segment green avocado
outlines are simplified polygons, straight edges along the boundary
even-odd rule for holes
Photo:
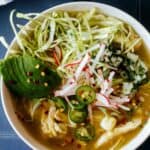
[[[8,88],[15,94],[19,96],[21,96],[29,98],[37,98],[46,97],[55,89],[61,84],[61,79],[57,72],[49,67],[49,66],[39,59],[26,54],[22,56],[13,56],[9,57],[0,63],[0,68],[3,79]]]

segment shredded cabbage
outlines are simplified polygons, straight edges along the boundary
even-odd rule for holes
[[[140,38],[136,35],[132,28],[120,20],[109,16],[109,17],[99,13],[95,7],[89,11],[77,12],[79,13],[73,12],[68,12],[58,11],[49,13],[40,17],[42,21],[33,18],[40,13],[29,13],[25,14],[19,12],[15,15],[19,18],[28,20],[32,20],[32,24],[36,24],[34,28],[32,27],[27,27],[25,28],[17,24],[17,27],[21,28],[25,36],[18,36],[15,26],[13,22],[13,17],[15,10],[11,11],[10,20],[12,28],[16,36],[17,42],[21,50],[22,50],[33,55],[35,55],[45,61],[49,62],[54,63],[54,60],[49,61],[49,57],[50,57],[47,53],[53,49],[54,47],[59,45],[62,51],[64,57],[61,64],[62,64],[59,69],[64,71],[63,64],[71,62],[74,59],[84,55],[87,52],[98,51],[99,47],[99,43],[105,43],[108,45],[114,41],[122,45],[122,50],[125,46],[126,48],[125,52],[133,51],[135,46],[140,42]],[[33,30],[32,39],[30,39],[27,33],[28,30]]]

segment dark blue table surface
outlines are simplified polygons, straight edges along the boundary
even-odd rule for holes
[[[70,0],[13,0],[15,1],[11,3],[6,6],[0,7],[0,36],[4,36],[6,39],[8,43],[10,43],[14,36],[10,27],[9,20],[9,16],[10,12],[12,9],[16,9],[17,11],[26,12],[40,12],[57,4],[68,2],[70,2]],[[127,12],[131,15],[137,19],[150,31],[150,18],[149,20],[150,1],[148,0],[96,0],[94,1],[105,3],[119,8]],[[15,133],[10,126],[5,116],[1,105],[1,100],[0,103],[0,150],[30,150],[30,149]],[[150,148],[150,139],[149,139],[138,149],[141,150],[149,150]],[[3,58],[5,54],[6,50],[1,44],[0,46],[0,58]],[[73,0],[76,1],[78,0]]]

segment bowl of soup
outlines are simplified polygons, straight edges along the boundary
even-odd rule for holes
[[[135,149],[143,143],[150,134],[150,128],[149,113],[150,107],[149,102],[150,94],[149,72],[150,56],[149,52],[150,46],[150,36],[147,30],[141,24],[128,14],[114,7],[105,4],[92,2],[73,2],[59,5],[48,9],[41,13],[17,13],[13,10],[10,15],[10,21],[15,34],[15,38],[10,45],[7,53],[1,64],[1,73],[2,77],[1,88],[2,104],[6,115],[9,122],[17,134],[27,145],[33,149],[40,149],[44,150],[49,149],[62,149],[66,150],[73,149],[99,149],[121,149],[128,150]],[[15,13],[19,19],[25,19],[29,22],[25,26],[17,25],[21,32],[17,33],[13,19]]]

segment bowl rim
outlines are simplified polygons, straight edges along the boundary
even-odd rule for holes
[[[70,2],[58,4],[47,9],[39,13],[39,15],[34,18],[39,18],[41,15],[54,10],[57,9],[63,9],[63,7],[72,6],[76,7],[76,5],[83,5],[87,6],[91,5],[94,7],[98,7],[99,9],[106,8],[110,9],[119,13],[125,17],[130,19],[131,21],[132,22],[144,32],[145,36],[146,39],[150,41],[150,35],[146,28],[139,22],[133,17],[126,12],[120,9],[110,5],[104,3],[98,2],[83,1],[80,1],[76,2]],[[1,92],[2,106],[7,119],[9,123],[15,132],[30,148],[34,149],[38,149],[38,147],[36,147],[36,144],[30,142],[30,140],[25,138],[24,135],[24,133],[18,130],[15,124],[11,118],[11,116],[8,112],[5,101],[4,94],[4,84],[1,76],[1,84],[0,82]],[[148,131],[146,132],[143,131],[145,129],[142,129],[138,134],[137,136],[132,139],[124,146],[123,145],[123,150],[128,150],[137,149],[150,135],[150,126],[147,126]],[[13,46],[16,41],[16,37],[14,37],[8,49]],[[28,26],[32,21],[28,21],[24,26]],[[8,50],[5,55],[5,59],[9,53],[9,50]],[[149,121],[144,125],[150,124],[150,118]],[[134,29],[133,24],[130,24]],[[150,44],[148,45],[147,45],[149,48],[150,49]],[[118,18],[120,17],[118,17],[114,15],[114,17]],[[142,136],[144,138],[141,138],[140,133]],[[34,137],[30,137],[31,140]],[[143,132],[143,134],[141,134],[142,130]],[[21,30],[18,32],[21,33]],[[137,31],[139,35],[139,33],[137,30],[136,33]],[[138,142],[138,143],[135,142],[139,141]],[[106,14],[107,16],[107,13]],[[122,19],[123,21],[123,18]],[[144,42],[144,39],[143,40]]]

